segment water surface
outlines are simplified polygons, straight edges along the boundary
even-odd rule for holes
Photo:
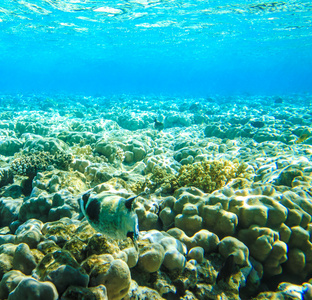
[[[281,2],[259,1],[160,1],[153,0],[117,1],[61,0],[30,1],[20,0],[2,1],[0,8],[0,89],[12,91],[55,91],[112,93],[116,92],[208,94],[213,93],[276,93],[309,92],[312,88],[312,5],[310,1],[289,1]]]

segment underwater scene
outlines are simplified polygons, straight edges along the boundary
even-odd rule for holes
[[[247,300],[251,299],[312,300],[312,5],[311,1],[207,0],[7,0],[0,3],[0,299],[19,300],[123,300]]]

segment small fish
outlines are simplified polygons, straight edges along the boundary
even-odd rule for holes
[[[261,121],[251,121],[250,123],[253,127],[257,128],[261,128],[265,126],[265,123]]]
[[[297,144],[304,142],[304,141],[310,137],[310,135],[308,134],[303,134],[294,142]]]
[[[299,137],[295,142],[297,144],[301,143],[308,139],[308,138],[312,137],[312,129],[310,128],[305,128],[301,133]]]
[[[139,196],[136,196],[126,199],[114,194],[108,192],[104,192],[97,194],[90,192],[86,192],[79,200],[80,207],[84,215],[92,227],[99,232],[114,239],[125,239],[129,236],[135,243],[139,235],[138,218],[133,209],[133,202]]]
[[[155,129],[160,131],[164,129],[164,123],[162,122],[157,121],[157,120],[155,117],[154,123],[154,127]]]
[[[224,264],[219,272],[217,277],[216,282],[217,283],[222,280],[223,280],[226,282],[228,282],[231,276],[239,271],[239,268],[237,264],[235,263],[234,258],[235,258],[233,254],[232,254],[228,256],[225,261]]]
[[[278,96],[275,100],[274,98],[274,102],[275,104],[279,104],[283,103],[283,99],[279,97]]]

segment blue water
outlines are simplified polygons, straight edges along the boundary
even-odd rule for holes
[[[239,93],[256,93],[269,94],[303,92],[312,92],[312,5],[310,1],[289,1],[281,2],[259,1],[214,1],[132,0],[128,1],[66,0],[0,0],[0,92],[67,92],[100,93],[147,93],[205,95],[212,93],[226,94]]]

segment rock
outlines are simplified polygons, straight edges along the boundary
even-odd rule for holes
[[[12,156],[17,152],[23,147],[23,143],[19,140],[15,138],[8,138],[4,140],[1,140],[0,143],[0,153],[1,155],[5,155]]]
[[[153,229],[157,229],[160,227],[158,221],[158,217],[159,207],[157,202],[155,201],[148,200],[141,197],[138,197],[134,203],[133,205],[135,213],[137,214],[140,227],[141,231]]]
[[[23,224],[19,226],[15,232],[16,238],[14,242],[18,244],[22,243],[26,243],[30,248],[35,248],[42,239],[43,237],[42,232],[41,234],[42,223],[41,221],[34,219],[30,219]]]
[[[10,293],[14,290],[21,280],[22,281],[26,276],[21,272],[16,270],[12,270],[4,274],[0,283],[0,299],[7,299],[9,294]]]
[[[195,259],[199,264],[202,263],[202,262],[204,258],[204,249],[201,247],[194,247],[193,249],[192,247],[188,254],[188,257],[191,259]]]
[[[0,278],[1,278],[9,271],[13,268],[13,255],[9,255],[5,253],[0,253]],[[5,244],[5,246],[7,245],[9,244]]]
[[[240,230],[238,237],[245,245],[249,247],[250,255],[258,261],[263,263],[264,271],[266,276],[272,276],[277,275],[282,273],[282,268],[281,264],[285,263],[287,259],[287,246],[284,242],[279,240],[279,234],[275,231],[268,228],[262,228],[255,225],[245,230],[244,229]]]
[[[237,239],[233,237],[226,237],[221,240],[218,246],[219,252],[224,258],[226,258],[232,254],[233,256],[234,254],[234,262],[238,265],[242,266],[246,266],[250,265],[249,260],[249,251],[246,245],[245,245],[240,241]]]
[[[13,199],[10,197],[2,197],[0,200],[0,226],[2,227],[10,225],[13,221],[17,220],[19,213],[21,205],[22,207],[23,200],[21,199]]]
[[[88,241],[87,247],[86,249],[88,256],[90,256],[94,254],[113,254],[118,252],[119,250],[117,243],[114,240],[106,238],[104,235],[98,233],[93,235],[92,236]]]
[[[21,280],[15,289],[9,294],[8,299],[9,300],[18,300],[22,299],[29,300],[57,300],[58,298],[58,294],[56,289],[54,285],[50,282],[40,282],[33,278],[25,277],[25,278]]]
[[[71,286],[65,291],[61,298],[63,300],[108,300],[107,293],[106,289],[104,285],[100,285],[96,287],[87,288],[83,287]]]
[[[40,220],[44,222],[48,221],[48,215],[50,210],[52,206],[52,201],[51,197],[46,194],[42,194],[35,198],[30,198],[23,203],[20,209],[19,214],[19,220],[23,221],[24,222],[28,220],[33,218],[34,219]]]
[[[49,253],[52,253],[58,250],[62,250],[61,249],[54,241],[50,239],[46,239],[38,244],[37,249],[43,253],[45,255]]]
[[[163,300],[164,298],[160,296],[158,292],[155,290],[151,288],[149,288],[145,286],[140,286],[133,280],[132,280],[129,292],[128,293],[123,299],[124,300],[129,300],[133,299],[142,300],[148,299],[149,300]]]
[[[67,241],[63,247],[63,250],[71,251],[70,252],[74,257],[77,261],[77,262],[81,263],[84,259],[86,259],[87,244],[83,242],[83,241],[76,237],[74,237]]]
[[[15,235],[11,234],[6,234],[4,235],[0,235],[0,245],[6,244],[9,243],[13,244],[15,241]]]
[[[90,282],[89,284],[92,288],[102,284],[106,287],[108,299],[113,300],[120,300],[126,296],[130,287],[131,279],[131,274],[128,265],[123,261],[119,259],[114,259],[109,255],[104,256],[102,260],[101,257],[96,264],[94,264],[90,273]],[[108,257],[108,260],[104,259]]]
[[[123,248],[121,252],[125,253],[126,255],[126,260],[125,260],[128,265],[129,268],[135,267],[137,263],[139,258],[139,253],[136,248],[137,247],[128,247],[124,249]]]
[[[26,275],[30,275],[32,271],[36,266],[37,265],[36,260],[31,251],[28,245],[24,243],[22,243],[17,246],[13,258],[13,269],[18,270],[25,274]]]
[[[54,155],[60,153],[61,153],[68,149],[68,145],[61,140],[57,139],[58,138],[44,137],[38,137],[36,138],[27,140],[24,146],[25,151],[29,152],[32,151],[42,151],[49,152]]]
[[[142,235],[141,240],[148,240],[153,245],[151,249],[155,248],[158,244],[163,247],[164,251],[164,257],[163,264],[168,270],[180,272],[184,269],[186,261],[185,256],[187,252],[186,246],[177,239],[165,232],[160,232],[156,230],[151,230],[146,232]],[[141,253],[138,261],[139,265],[141,264],[140,259],[141,261]],[[158,248],[159,253],[163,253],[158,246]],[[151,260],[154,262],[160,262],[157,260]],[[146,261],[145,267],[147,263]]]
[[[167,231],[167,233],[179,240],[187,246],[188,250],[189,250],[195,247],[199,247],[204,249],[205,253],[210,253],[215,251],[220,241],[217,235],[205,229],[201,230],[191,237],[189,237],[180,229],[176,228],[172,228]]]
[[[13,173],[11,169],[12,168],[5,167],[7,168],[0,168],[0,187],[1,187],[5,186],[11,183],[13,183]]]
[[[150,273],[156,272],[159,269],[163,262],[165,254],[164,248],[160,245],[156,243],[152,243],[147,245],[140,249],[140,254],[138,262],[138,266],[144,271]]]
[[[301,285],[297,285],[285,282],[281,282],[283,283],[280,283],[276,291],[276,292],[269,291],[260,293],[257,297],[253,298],[256,300],[277,299],[308,299],[306,300],[312,299],[312,285],[309,283],[305,283]]]
[[[81,267],[70,253],[70,252],[63,250],[59,250],[52,253],[48,253],[40,262],[37,266],[33,273],[33,275],[41,281],[51,281],[55,285],[57,290],[60,295],[64,293],[67,288],[72,285],[84,287],[88,287],[89,278],[84,269]]]

